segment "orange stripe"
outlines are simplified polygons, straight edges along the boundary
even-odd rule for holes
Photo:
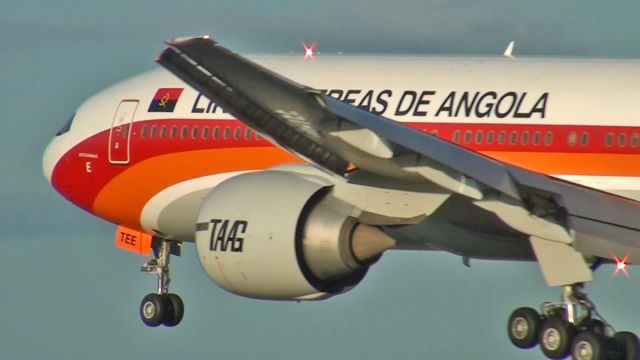
[[[640,176],[640,154],[569,153],[549,152],[498,152],[489,151],[481,153],[489,157],[535,171],[547,174],[609,176]]]
[[[225,172],[263,169],[282,163],[303,162],[294,156],[275,147],[260,147],[258,148],[234,148],[201,150],[175,153],[154,157],[136,164],[114,178],[101,190],[95,199],[93,206],[93,210],[95,214],[111,222],[140,230],[140,215],[145,204],[155,195],[167,187],[189,179]]]
[[[98,194],[93,204],[93,210],[95,214],[109,221],[136,229],[140,229],[140,215],[144,206],[151,198],[164,189],[180,182],[199,177],[225,172],[263,169],[283,163],[302,163],[300,159],[275,147],[259,147],[255,148],[233,148],[200,150],[175,153],[154,157],[132,166],[109,182]],[[640,176],[640,154],[565,153],[553,152],[546,153],[538,152],[497,152],[487,151],[484,155],[509,163],[547,174],[610,176]]]

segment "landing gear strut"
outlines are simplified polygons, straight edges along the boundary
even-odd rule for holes
[[[169,274],[170,254],[180,255],[180,243],[174,242],[164,239],[154,238],[153,248],[154,258],[148,261],[141,267],[141,271],[157,275],[157,292],[146,295],[143,299],[140,305],[140,315],[144,324],[151,327],[155,327],[162,325],[169,327],[177,326],[182,319],[184,312],[184,306],[182,300],[178,295],[169,293],[169,285],[171,280]]]
[[[541,314],[531,308],[519,308],[513,311],[508,322],[508,332],[511,342],[517,347],[524,349],[529,349],[539,344],[542,351],[548,359],[564,359],[570,354],[574,360],[640,360],[640,342],[637,336],[630,332],[616,332],[600,315],[596,310],[595,306],[581,290],[581,285],[563,286],[562,295],[562,302],[556,303],[547,302],[543,304]]]

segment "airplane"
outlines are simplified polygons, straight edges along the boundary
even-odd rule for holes
[[[216,284],[234,294],[257,299],[302,301],[326,299],[354,288],[388,249],[446,251],[468,259],[536,261],[548,286],[559,287],[560,301],[543,303],[538,310],[520,306],[510,315],[507,328],[511,343],[524,350],[538,346],[549,359],[640,359],[640,343],[634,332],[616,331],[597,311],[583,289],[602,263],[614,263],[619,270],[640,262],[640,225],[640,116],[635,105],[640,89],[634,79],[640,76],[639,62],[627,60],[526,59],[512,56],[473,58],[406,56],[324,56],[311,62],[298,57],[266,56],[245,58],[206,36],[170,40],[156,61],[162,66],[107,88],[84,102],[51,141],[43,155],[43,173],[55,189],[73,204],[116,225],[115,246],[151,257],[140,270],[157,276],[157,290],[144,297],[139,307],[142,320],[147,326],[177,326],[184,314],[183,299],[169,291],[169,262],[172,255],[179,255],[183,243],[194,243],[203,269]]]

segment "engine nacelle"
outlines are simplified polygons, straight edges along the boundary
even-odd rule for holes
[[[304,300],[321,299],[349,290],[363,278],[370,264],[374,262],[384,250],[394,245],[394,241],[377,228],[359,224],[329,196],[331,184],[321,181],[312,181],[290,173],[279,171],[265,171],[243,174],[229,179],[212,189],[199,211],[196,238],[198,257],[207,274],[221,287],[233,293],[247,297],[276,300]]]

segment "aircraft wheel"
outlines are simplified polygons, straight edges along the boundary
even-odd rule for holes
[[[522,307],[513,311],[509,318],[508,325],[508,332],[509,338],[513,345],[522,349],[529,349],[537,345],[538,341],[538,331],[540,326],[541,318],[537,311],[528,307]]]
[[[164,318],[163,325],[168,327],[172,327],[178,325],[181,321],[183,317],[184,311],[184,306],[183,302],[179,296],[175,294],[167,294],[165,297],[166,300],[167,310]]]
[[[621,332],[617,332],[614,336],[614,338],[621,348],[622,354],[621,360],[640,360],[640,342],[636,334],[629,332],[623,331]]]
[[[572,358],[575,360],[605,360],[605,344],[602,335],[589,331],[583,331],[575,337],[571,347]]]
[[[145,325],[152,327],[156,327],[163,323],[166,316],[165,315],[167,312],[167,302],[166,298],[158,294],[153,293],[145,296],[142,301],[140,305],[140,315],[142,320]]]
[[[555,316],[546,319],[542,324],[539,335],[539,341],[542,352],[550,359],[561,359],[566,357],[569,353],[574,335],[575,329],[573,325],[565,322],[562,318]]]
[[[606,336],[606,326],[604,322],[600,320],[596,319],[592,319],[587,321],[589,322],[586,324],[586,328],[596,334],[600,335],[604,337]]]

